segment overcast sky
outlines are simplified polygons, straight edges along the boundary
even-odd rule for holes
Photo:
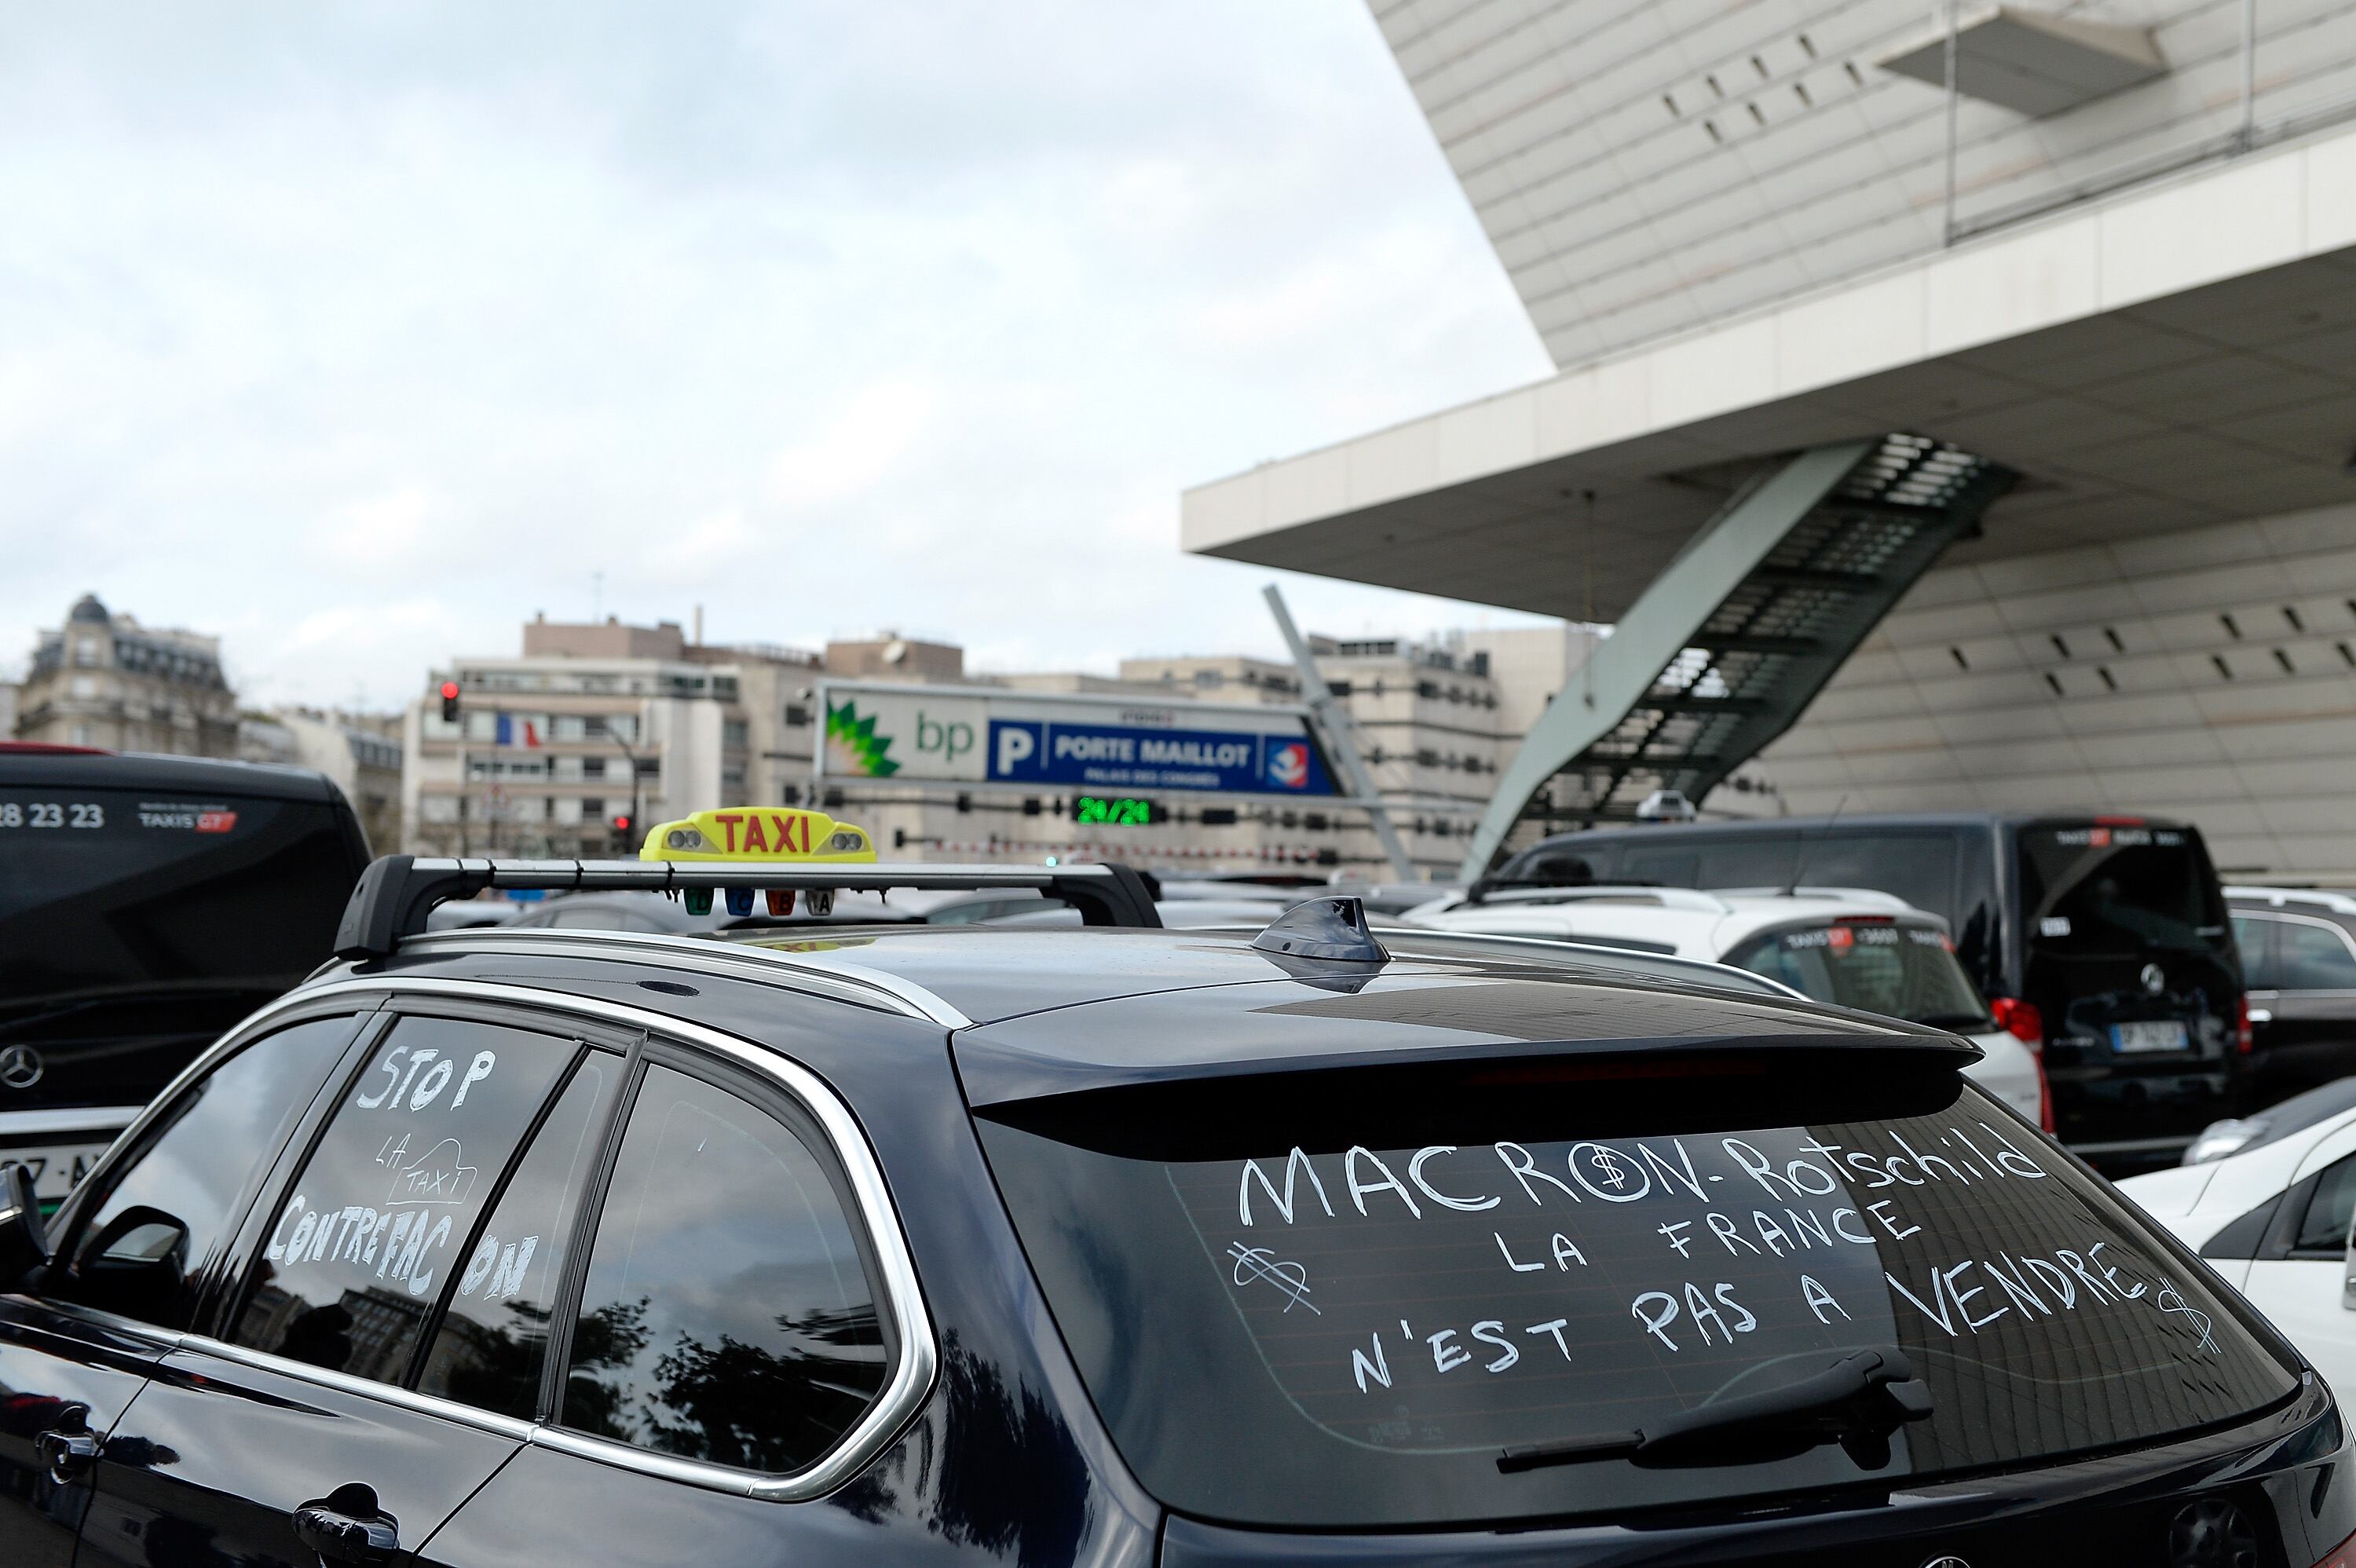
[[[1179,488],[1545,375],[1547,362],[1363,5],[1353,0],[1192,0],[1187,4],[611,5],[57,6],[19,12],[0,62],[0,670],[20,673],[34,635],[87,590],[151,623],[215,632],[249,700],[398,705],[450,654],[514,652],[524,618],[586,618],[600,571],[605,613],[688,622],[700,603],[709,638],[802,644],[884,626],[964,643],[977,668],[1110,667],[1126,654],[1278,649],[1257,592],[1269,572],[1177,552]],[[1299,617],[1315,630],[1421,630],[1527,618],[1311,579],[1286,579]]]

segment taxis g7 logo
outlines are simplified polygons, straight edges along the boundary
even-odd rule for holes
[[[44,1075],[45,1064],[39,1053],[31,1047],[19,1044],[0,1051],[0,1087],[19,1091],[27,1090],[37,1085]]]

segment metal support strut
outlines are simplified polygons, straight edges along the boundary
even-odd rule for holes
[[[1324,683],[1309,646],[1297,629],[1278,585],[1271,583],[1264,588],[1264,597],[1292,655],[1301,677],[1302,697],[1326,752],[1343,773],[1353,798],[1363,803],[1371,827],[1396,878],[1403,881],[1416,880],[1413,863],[1399,837],[1387,807],[1377,794],[1356,745],[1355,729],[1346,707]]]
[[[2018,477],[1998,464],[1918,435],[1895,434],[1807,450],[1757,477],[1702,528],[1591,652],[1586,667],[1550,703],[1505,771],[1473,835],[1460,873],[1468,881],[1483,875],[1539,794],[1567,777],[1570,798],[1548,803],[1547,816],[1589,822],[1633,816],[1632,796],[1663,787],[1697,801],[1792,725],[1854,650],[1954,539],[1975,531],[1980,516]]]

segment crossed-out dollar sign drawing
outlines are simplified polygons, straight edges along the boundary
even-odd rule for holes
[[[1273,1285],[1289,1298],[1283,1310],[1288,1315],[1294,1306],[1303,1307],[1312,1314],[1322,1316],[1322,1311],[1308,1300],[1311,1291],[1306,1282],[1306,1268],[1295,1262],[1276,1262],[1269,1248],[1248,1248],[1239,1242],[1232,1244],[1227,1254],[1236,1261],[1234,1282],[1238,1287],[1261,1279]]]
[[[2213,1354],[2220,1350],[2211,1334],[2212,1321],[2210,1316],[2189,1304],[2172,1282],[2165,1276],[2161,1276],[2158,1289],[2154,1297],[2154,1306],[2164,1314],[2180,1314],[2199,1333],[2201,1349]]]
[[[1590,1192],[1613,1202],[1631,1201],[1644,1195],[1651,1188],[1651,1177],[1637,1161],[1607,1145],[1581,1141],[1572,1147],[1569,1157],[1573,1173]]]

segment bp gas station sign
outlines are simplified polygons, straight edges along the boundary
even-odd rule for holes
[[[1335,795],[1333,777],[1300,707],[1195,703],[1157,704],[1088,696],[1058,696],[880,683],[828,682],[819,688],[826,715],[825,742],[819,750],[819,773],[829,779],[883,779],[1100,792],[1176,791],[1308,797]]]

